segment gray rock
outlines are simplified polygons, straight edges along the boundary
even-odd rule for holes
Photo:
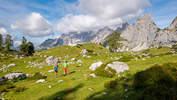
[[[58,80],[58,84],[59,83],[63,82],[63,80]]]
[[[91,75],[90,73],[90,76],[96,78],[96,76],[93,72]]]
[[[5,79],[11,80],[15,78],[26,77],[26,74],[19,72],[13,72],[15,73],[11,73],[4,76]]]
[[[85,53],[89,52],[85,49],[83,49],[80,53],[80,54],[85,55],[87,54]]]
[[[121,72],[124,72],[125,70],[129,70],[129,69],[128,65],[123,62],[121,62],[115,61],[117,62],[113,62],[109,64],[107,64],[107,66],[105,68],[106,71],[108,68],[109,67],[115,70],[117,75],[118,74]]]
[[[55,56],[50,56],[46,58],[46,63],[49,65],[53,65],[58,63],[59,61],[59,59],[54,57]]]
[[[45,79],[40,79],[35,82],[37,83],[41,83],[45,82]]]
[[[76,61],[76,58],[72,58],[71,61]]]
[[[78,60],[77,63],[83,63],[83,61],[82,60]]]
[[[100,61],[98,62],[94,63],[88,68],[93,71],[95,70],[103,64],[102,61]]]
[[[48,72],[54,72],[54,70],[48,70]]]
[[[5,98],[0,98],[0,100],[5,100]]]

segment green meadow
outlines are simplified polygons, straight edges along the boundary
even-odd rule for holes
[[[142,100],[143,96],[145,99],[143,100],[159,100],[165,98],[162,100],[173,100],[177,99],[177,94],[176,90],[177,88],[176,84],[177,82],[176,77],[177,73],[177,54],[173,53],[169,53],[172,49],[168,47],[157,48],[153,48],[146,50],[137,52],[133,52],[113,53],[101,45],[89,43],[87,44],[81,44],[74,46],[61,46],[49,49],[41,52],[37,52],[32,56],[28,57],[24,57],[20,59],[16,59],[10,55],[0,56],[0,66],[7,65],[13,63],[17,66],[10,67],[7,72],[0,72],[0,77],[12,72],[22,72],[26,74],[30,74],[32,76],[38,72],[42,72],[47,77],[45,82],[41,83],[36,83],[37,79],[28,79],[13,81],[7,83],[14,86],[9,88],[7,85],[0,85],[0,97],[5,98],[5,100]],[[117,61],[125,62],[129,67],[129,71],[124,72],[119,75],[115,75],[111,77],[102,76],[98,76],[94,78],[89,75],[96,72],[88,70],[92,63],[99,62],[97,61],[101,61],[105,64],[112,62]],[[28,63],[31,62],[36,63],[40,63],[45,62],[47,56],[54,56],[60,58],[59,70],[58,74],[58,78],[56,78],[54,72],[48,72],[48,70],[52,70],[54,66],[43,65],[41,67]],[[63,60],[67,60],[69,62],[68,75],[63,77],[63,71],[62,64]],[[88,50],[87,56],[90,56],[90,58],[81,56],[83,55],[80,52],[84,49]],[[76,61],[71,61],[72,57],[82,61],[84,61],[80,63]],[[160,94],[156,94],[161,90],[163,92]],[[148,54],[148,56],[144,56],[143,54]],[[6,91],[2,91],[3,87]],[[167,87],[170,85],[172,87]],[[143,87],[137,87],[142,86]]]

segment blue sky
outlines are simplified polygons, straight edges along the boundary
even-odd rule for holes
[[[1,34],[12,34],[16,45],[20,43],[21,37],[24,36],[30,41],[34,42],[36,46],[43,41],[49,38],[55,38],[61,35],[61,33],[68,33],[74,31],[87,31],[101,28],[107,26],[112,26],[120,24],[127,21],[130,23],[134,22],[135,19],[147,13],[151,13],[154,21],[158,27],[163,28],[167,27],[177,15],[177,0],[0,0],[0,30]]]

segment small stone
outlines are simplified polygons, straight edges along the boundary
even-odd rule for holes
[[[107,93],[106,92],[102,92],[102,94],[106,95]]]
[[[81,60],[76,61],[79,63],[80,63],[84,62]]]
[[[41,80],[37,80],[36,83],[41,83],[45,82],[45,79],[39,79]]]
[[[54,70],[48,70],[48,72],[54,72]]]
[[[93,91],[93,89],[92,88],[88,88],[88,90]]]
[[[58,83],[64,82],[63,81],[63,80],[59,80]]]
[[[90,73],[90,76],[96,78],[96,76],[93,72],[91,75]]]
[[[51,88],[53,86],[49,85],[48,88]]]

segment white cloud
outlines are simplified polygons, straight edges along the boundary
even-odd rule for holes
[[[50,23],[50,22],[45,19],[40,13],[32,12],[30,15],[25,18],[21,20],[17,20],[15,24],[11,24],[11,28],[14,29],[18,30],[30,36],[34,37],[45,36],[53,33],[51,24]]]
[[[4,36],[8,34],[9,34],[6,29],[1,27],[0,30],[0,34]]]
[[[79,0],[79,3],[78,8],[81,14],[77,15],[73,15],[71,14],[66,16],[59,20],[55,28],[56,28],[56,31],[60,33],[66,33],[76,31],[88,31],[97,28],[101,28],[107,26],[111,26],[120,24],[126,21],[128,21],[141,15],[145,6],[149,6],[150,4],[149,0]]]

